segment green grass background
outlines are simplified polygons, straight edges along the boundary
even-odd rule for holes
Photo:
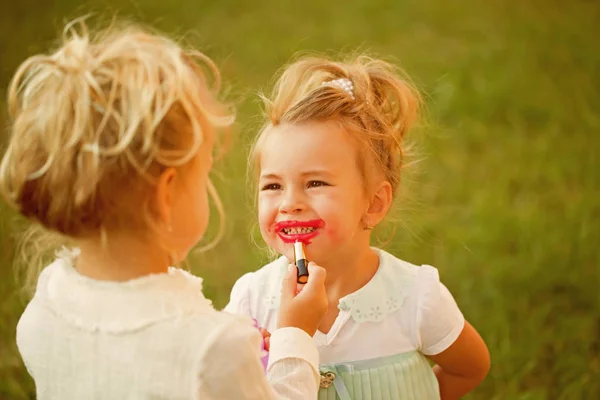
[[[487,341],[493,360],[489,377],[468,399],[600,399],[600,155],[600,51],[600,3],[595,1],[421,0],[368,1],[306,0],[137,1],[20,0],[10,3],[4,0],[0,13],[0,122],[5,127],[5,88],[19,62],[54,43],[65,21],[92,11],[108,17],[114,14],[150,24],[171,35],[183,35],[217,61],[234,98],[239,101],[239,119],[234,146],[217,168],[216,180],[228,211],[227,238],[212,252],[191,258],[192,270],[205,278],[205,292],[221,308],[236,277],[261,265],[268,258],[254,226],[252,203],[245,180],[245,159],[249,143],[260,122],[256,90],[270,87],[271,76],[299,50],[336,52],[361,48],[398,61],[427,94],[430,126],[418,132],[420,161],[406,171],[396,233],[386,248],[408,261],[436,265],[468,318]],[[0,399],[33,399],[34,387],[17,353],[14,339],[16,322],[27,300],[19,294],[12,267],[20,221],[1,203],[0,218]]]

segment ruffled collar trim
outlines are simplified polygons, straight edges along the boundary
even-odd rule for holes
[[[382,250],[373,248],[379,258],[379,267],[371,280],[358,290],[340,299],[338,309],[349,312],[356,322],[361,323],[369,321],[378,322],[386,318],[386,316],[398,310],[412,290],[419,267],[404,261]],[[274,285],[271,292],[265,294],[263,303],[269,309],[278,309],[280,296],[279,285]],[[275,262],[281,264],[279,281],[281,281],[288,261],[283,257]]]
[[[80,275],[74,267],[74,262],[79,253],[78,249],[64,249],[58,253],[55,261],[41,273],[34,299],[39,300],[58,316],[84,330],[101,331],[112,333],[123,333],[137,330],[166,319],[183,317],[195,313],[213,310],[212,303],[202,294],[202,279],[178,268],[170,267],[167,273],[150,275],[123,282],[99,281]]]

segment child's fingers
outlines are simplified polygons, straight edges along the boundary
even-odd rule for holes
[[[263,342],[264,348],[266,351],[269,351],[270,345],[270,338],[271,334],[270,333],[267,329],[263,328],[259,328],[259,330],[263,338]]]
[[[322,285],[324,285],[325,280],[326,276],[326,272],[324,268],[320,267],[313,262],[309,262],[308,268],[309,274],[308,282],[305,285],[311,288]]]
[[[264,328],[259,328],[259,330],[263,338],[266,338],[271,336],[270,332],[266,329]]]

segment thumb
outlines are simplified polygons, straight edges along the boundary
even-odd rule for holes
[[[286,303],[292,300],[296,293],[297,268],[294,264],[289,264],[288,268],[285,274],[282,282],[281,293],[281,303]]]

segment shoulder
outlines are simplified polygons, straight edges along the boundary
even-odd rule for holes
[[[380,249],[375,248],[373,249],[379,257],[381,272],[388,277],[399,278],[411,276],[416,276],[421,268],[421,267],[401,259],[392,254]]]
[[[439,283],[439,280],[437,269],[428,265],[417,265],[399,258],[385,251],[378,249],[374,249],[378,255],[380,262],[380,268],[378,272],[378,278],[376,283],[380,290],[404,293],[405,297],[418,295],[424,286],[430,285],[437,279]]]
[[[411,299],[418,295],[418,287],[422,268],[402,260],[383,250],[373,248],[379,259],[379,268],[367,284],[355,292],[341,299],[339,306],[341,310],[349,311],[356,322],[380,322],[401,309],[409,307],[416,302]]]
[[[362,288],[344,299],[344,305],[356,312],[359,306],[362,312],[356,314],[355,319],[362,319],[375,320],[382,319],[400,309],[414,310],[419,307],[423,296],[427,297],[430,293],[439,290],[440,281],[437,269],[428,265],[416,265],[401,259],[381,249],[373,248],[379,258],[379,268],[371,280]],[[369,313],[370,316],[364,314],[365,309],[374,310],[381,310],[381,313]]]
[[[381,278],[378,280],[381,292],[404,293],[404,301],[409,308],[423,309],[424,308],[436,308],[436,303],[445,301],[451,296],[448,290],[441,281],[438,269],[430,265],[416,265],[398,258],[382,250],[378,250],[380,258],[381,272]]]
[[[464,323],[464,318],[449,290],[441,283],[438,269],[429,265],[418,266],[402,260],[390,254],[380,250],[379,254],[381,259],[382,277],[379,282],[379,293],[388,293],[388,304],[395,305],[400,304],[401,312],[395,315],[400,318],[401,325],[405,327],[415,346],[425,354],[436,354],[451,344],[461,330]],[[388,306],[388,308],[381,307],[390,314],[395,309]]]
[[[36,305],[40,305],[47,304],[50,300],[51,294],[57,290],[61,292],[64,290],[68,291],[69,287],[63,287],[57,284],[57,281],[61,281],[64,276],[69,274],[68,266],[62,258],[57,258],[56,260],[42,269],[37,279],[35,290],[30,300],[26,311],[31,312],[36,309]]]
[[[255,330],[252,319],[247,316],[220,311],[212,309],[210,313],[190,315],[185,324],[191,326],[193,332],[197,328],[207,332],[208,336],[214,336],[215,338],[227,338],[231,337],[230,333],[235,336],[235,332],[228,332],[232,330],[244,335]],[[210,329],[206,329],[206,324],[210,325]]]
[[[438,269],[430,265],[417,265],[401,259],[389,253],[379,249],[375,249],[380,259],[381,275],[381,279],[379,279],[379,284],[385,286],[395,291],[399,290],[405,292],[410,296],[418,296],[426,292],[433,290],[437,290],[441,282]]]

